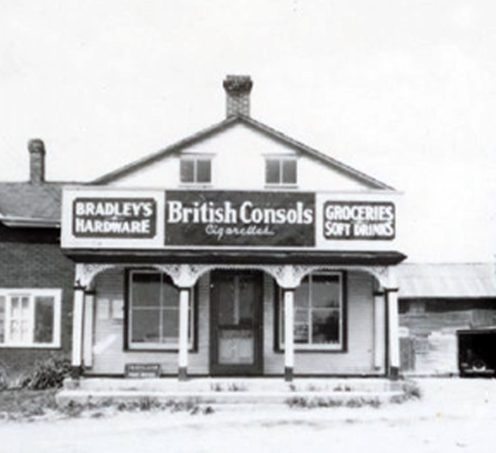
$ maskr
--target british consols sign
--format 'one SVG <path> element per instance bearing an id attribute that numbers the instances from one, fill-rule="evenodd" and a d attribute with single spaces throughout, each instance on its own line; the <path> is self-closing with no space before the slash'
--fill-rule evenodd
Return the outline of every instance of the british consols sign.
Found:
<path id="1" fill-rule="evenodd" d="M 219 191 L 166 191 L 165 236 L 166 246 L 266 246 L 270 247 L 289 246 L 314 246 L 315 231 L 315 193 L 306 193 Z"/>

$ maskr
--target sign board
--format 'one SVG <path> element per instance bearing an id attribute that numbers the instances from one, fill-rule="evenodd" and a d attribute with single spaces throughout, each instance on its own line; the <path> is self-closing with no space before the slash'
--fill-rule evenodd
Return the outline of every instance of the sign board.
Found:
<path id="1" fill-rule="evenodd" d="M 325 239 L 330 240 L 392 240 L 395 236 L 395 205 L 391 202 L 374 202 L 330 201 L 326 201 L 323 205 L 323 234 Z"/>
<path id="2" fill-rule="evenodd" d="M 72 230 L 73 237 L 132 238 L 152 238 L 156 235 L 157 229 L 156 221 L 157 217 L 157 202 L 152 198 L 86 198 L 82 197 L 73 200 L 72 213 L 73 217 Z"/>
<path id="3" fill-rule="evenodd" d="M 315 202 L 315 195 L 311 193 L 218 191 L 167 191 L 165 202 L 165 246 L 244 246 L 291 247 L 314 246 Z"/>
<path id="4" fill-rule="evenodd" d="M 125 378 L 156 378 L 160 377 L 161 368 L 160 364 L 154 363 L 129 363 L 125 365 Z"/>
<path id="5" fill-rule="evenodd" d="M 66 249 L 130 250 L 207 249 L 258 249 L 291 250 L 395 250 L 397 236 L 398 194 L 393 192 L 357 192 L 349 193 L 284 191 L 151 190 L 86 187 L 64 188 L 62 211 L 62 247 Z"/>

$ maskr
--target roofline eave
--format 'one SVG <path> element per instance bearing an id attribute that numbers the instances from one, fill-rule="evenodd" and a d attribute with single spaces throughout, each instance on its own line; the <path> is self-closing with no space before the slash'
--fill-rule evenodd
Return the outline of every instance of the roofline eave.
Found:
<path id="1" fill-rule="evenodd" d="M 321 161 L 339 171 L 376 189 L 385 190 L 396 191 L 396 189 L 323 153 L 300 142 L 269 126 L 250 117 L 240 115 L 236 115 L 225 119 L 209 127 L 187 137 L 159 151 L 124 166 L 116 170 L 103 175 L 87 184 L 92 185 L 101 185 L 109 183 L 147 166 L 168 155 L 177 152 L 233 125 L 240 122 L 261 132 L 271 138 L 309 155 Z"/>

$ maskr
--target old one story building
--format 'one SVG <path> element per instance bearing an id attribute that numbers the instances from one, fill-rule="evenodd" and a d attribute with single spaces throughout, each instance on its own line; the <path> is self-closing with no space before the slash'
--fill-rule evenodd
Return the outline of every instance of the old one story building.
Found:
<path id="1" fill-rule="evenodd" d="M 399 312 L 402 374 L 411 375 L 438 375 L 451 376 L 460 374 L 465 375 L 492 376 L 496 375 L 496 267 L 494 263 L 449 263 L 422 264 L 405 263 L 398 267 L 399 295 Z"/>
<path id="2" fill-rule="evenodd" d="M 166 376 L 284 376 L 288 381 L 294 376 L 397 376 L 400 363 L 396 266 L 406 258 L 397 248 L 397 220 L 401 213 L 400 194 L 393 188 L 287 136 L 250 117 L 251 78 L 245 76 L 228 76 L 223 83 L 226 95 L 226 116 L 222 121 L 160 151 L 99 178 L 90 185 L 64 188 L 62 214 L 62 250 L 75 264 L 72 339 L 72 363 L 75 376 L 118 376 L 148 372 Z"/>

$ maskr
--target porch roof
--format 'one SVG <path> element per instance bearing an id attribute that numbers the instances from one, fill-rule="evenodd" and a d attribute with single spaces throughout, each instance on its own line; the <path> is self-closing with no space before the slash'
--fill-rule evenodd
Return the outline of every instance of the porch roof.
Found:
<path id="1" fill-rule="evenodd" d="M 67 249 L 63 252 L 70 258 L 77 262 L 92 263 L 106 263 L 161 264 L 165 263 L 184 264 L 217 264 L 232 265 L 275 264 L 336 265 L 362 266 L 367 265 L 386 266 L 398 264 L 407 257 L 398 251 L 331 251 L 299 250 L 295 251 L 281 250 L 223 250 L 215 249 L 154 251 L 146 250 L 85 250 Z"/>

